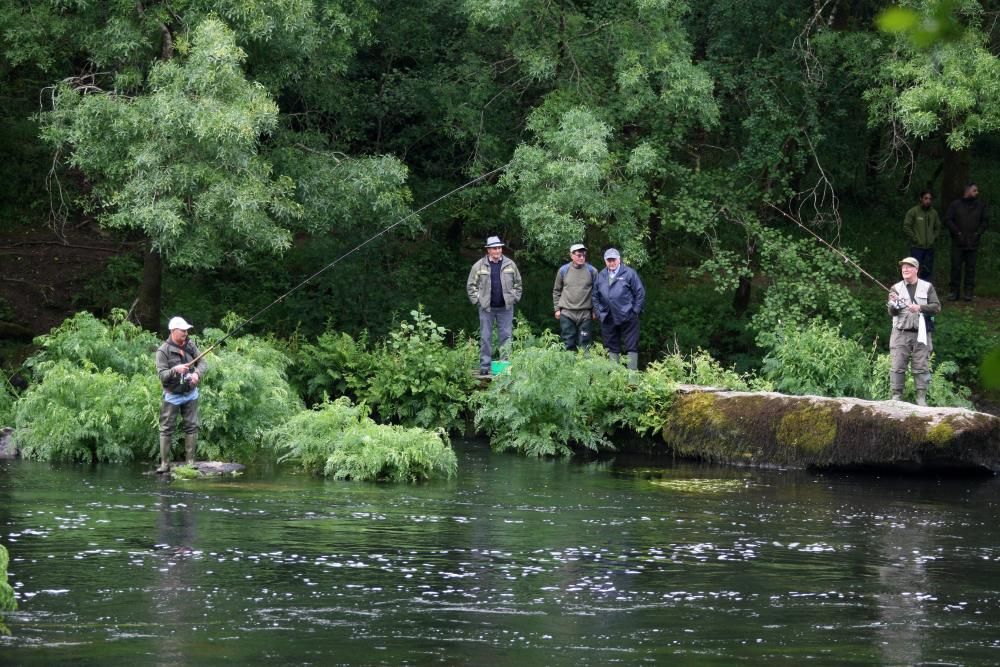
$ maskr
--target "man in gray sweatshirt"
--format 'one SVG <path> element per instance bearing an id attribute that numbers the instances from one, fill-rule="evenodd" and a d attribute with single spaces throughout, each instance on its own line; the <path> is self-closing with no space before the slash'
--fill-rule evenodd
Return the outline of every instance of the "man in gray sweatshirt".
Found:
<path id="1" fill-rule="evenodd" d="M 570 247 L 570 262 L 560 267 L 555 278 L 553 293 L 554 316 L 560 323 L 561 336 L 567 350 L 573 351 L 577 349 L 588 350 L 591 344 L 594 314 L 592 297 L 594 282 L 598 272 L 587 260 L 587 248 L 578 242 Z"/>

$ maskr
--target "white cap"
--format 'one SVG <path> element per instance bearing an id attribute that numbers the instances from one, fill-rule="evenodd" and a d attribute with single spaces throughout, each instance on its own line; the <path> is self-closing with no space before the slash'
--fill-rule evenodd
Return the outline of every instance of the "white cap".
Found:
<path id="1" fill-rule="evenodd" d="M 572 253 L 578 251 L 585 251 L 588 249 L 581 243 L 577 243 L 570 246 L 569 252 Z"/>
<path id="2" fill-rule="evenodd" d="M 187 330 L 192 328 L 194 326 L 186 322 L 182 317 L 176 316 L 169 320 L 167 329 L 171 331 L 177 329 Z"/>

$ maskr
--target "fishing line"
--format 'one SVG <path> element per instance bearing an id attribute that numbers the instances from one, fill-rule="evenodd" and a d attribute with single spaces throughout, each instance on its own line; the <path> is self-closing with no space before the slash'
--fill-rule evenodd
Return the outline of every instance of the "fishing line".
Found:
<path id="1" fill-rule="evenodd" d="M 797 219 L 771 203 L 768 203 L 769 206 L 805 230 L 820 242 L 840 256 L 848 263 L 887 292 L 892 291 L 866 271 L 859 265 L 842 251 L 838 249 L 817 234 Z"/>
<path id="2" fill-rule="evenodd" d="M 512 164 L 508 162 L 465 183 L 442 195 L 418 209 L 411 212 L 351 249 L 306 278 L 253 315 L 248 318 L 187 364 L 194 365 L 209 353 L 253 321 L 303 287 L 312 280 L 330 269 L 343 260 L 404 222 L 445 199 L 470 186 L 495 174 Z"/>

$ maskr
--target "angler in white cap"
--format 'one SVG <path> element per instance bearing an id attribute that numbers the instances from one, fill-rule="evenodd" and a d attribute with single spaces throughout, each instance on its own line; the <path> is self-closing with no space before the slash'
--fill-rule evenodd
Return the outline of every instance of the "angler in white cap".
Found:
<path id="1" fill-rule="evenodd" d="M 516 264 L 503 254 L 504 245 L 498 236 L 490 236 L 485 243 L 486 256 L 474 263 L 467 278 L 467 295 L 472 304 L 478 306 L 480 325 L 480 354 L 479 371 L 481 375 L 489 375 L 491 371 L 493 350 L 492 345 L 494 323 L 498 332 L 498 347 L 502 360 L 509 356 L 509 346 L 512 336 L 514 306 L 520 301 L 522 294 L 522 279 Z"/>
<path id="2" fill-rule="evenodd" d="M 902 280 L 890 288 L 887 306 L 893 321 L 890 343 L 891 368 L 890 381 L 892 400 L 902 400 L 907 366 L 911 367 L 914 379 L 917 405 L 925 406 L 929 377 L 929 359 L 932 347 L 933 316 L 941 311 L 941 305 L 933 285 L 918 278 L 919 261 L 912 257 L 906 257 L 899 262 Z"/>
<path id="3" fill-rule="evenodd" d="M 177 414 L 181 415 L 187 464 L 192 465 L 195 461 L 198 429 L 199 425 L 198 412 L 199 385 L 206 368 L 204 360 L 195 361 L 199 356 L 199 350 L 188 337 L 188 330 L 193 327 L 181 317 L 172 317 L 168 324 L 169 336 L 156 351 L 156 367 L 163 389 L 159 423 L 160 427 L 160 465 L 156 472 L 167 473 L 171 467 L 170 455 Z"/>

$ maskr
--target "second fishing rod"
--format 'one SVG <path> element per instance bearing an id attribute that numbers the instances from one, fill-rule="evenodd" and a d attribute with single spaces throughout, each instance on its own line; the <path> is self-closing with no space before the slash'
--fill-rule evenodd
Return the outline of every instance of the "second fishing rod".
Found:
<path id="1" fill-rule="evenodd" d="M 266 306 L 246 319 L 216 342 L 194 358 L 187 366 L 194 366 L 207 355 L 241 330 L 319 276 L 334 267 L 339 263 L 408 220 L 440 202 L 477 183 L 485 180 L 505 169 L 510 164 L 509 162 L 490 171 L 486 172 L 438 197 L 430 202 L 402 217 L 379 231 L 356 246 L 345 252 L 309 276 L 275 299 Z"/>
<path id="2" fill-rule="evenodd" d="M 791 221 L 806 231 L 821 243 L 839 256 L 846 262 L 887 292 L 892 290 L 873 276 L 852 259 L 844 252 L 831 244 L 799 220 L 773 204 L 767 204 L 772 208 Z"/>

